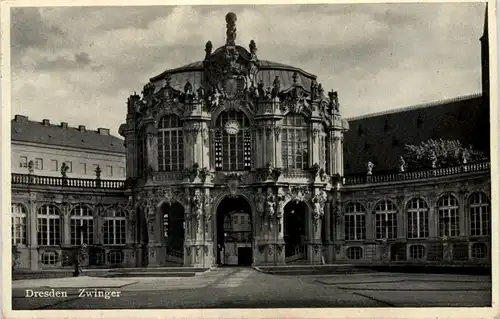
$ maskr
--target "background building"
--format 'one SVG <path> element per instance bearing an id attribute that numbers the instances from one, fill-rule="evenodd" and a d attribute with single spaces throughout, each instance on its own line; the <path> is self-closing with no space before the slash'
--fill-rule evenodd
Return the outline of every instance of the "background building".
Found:
<path id="1" fill-rule="evenodd" d="M 91 245 L 87 265 L 109 267 L 180 265 L 206 268 L 218 264 L 263 265 L 339 263 L 489 264 L 491 226 L 489 161 L 465 162 L 454 166 L 434 167 L 417 171 L 399 164 L 398 157 L 404 155 L 404 144 L 417 144 L 430 138 L 455 139 L 489 153 L 489 86 L 485 83 L 482 94 L 353 119 L 343 120 L 337 92 L 324 89 L 314 75 L 296 67 L 259 59 L 255 42 L 251 41 L 247 49 L 236 44 L 236 16 L 230 12 L 226 17 L 226 44 L 214 50 L 211 41 L 206 42 L 204 60 L 164 72 L 150 79 L 140 95 L 134 94 L 128 99 L 126 121 L 119 129 L 125 142 L 105 134 L 40 124 L 18 116 L 13 121 L 13 165 L 22 169 L 21 155 L 32 159 L 76 161 L 87 157 L 89 164 L 102 164 L 103 177 L 67 174 L 67 178 L 38 171 L 13 173 L 13 244 L 19 245 L 19 268 L 58 267 L 70 264 L 67 257 L 83 243 Z M 57 147 L 67 152 L 56 158 L 42 156 L 48 135 L 71 131 Z M 48 130 L 36 137 L 15 137 L 15 129 L 28 124 Z M 486 27 L 481 41 L 483 81 L 488 82 L 488 44 Z M 126 160 L 126 181 L 122 175 L 105 182 L 105 166 L 122 168 L 124 151 Z M 28 147 L 39 147 L 31 154 Z M 93 145 L 84 150 L 82 145 Z"/>

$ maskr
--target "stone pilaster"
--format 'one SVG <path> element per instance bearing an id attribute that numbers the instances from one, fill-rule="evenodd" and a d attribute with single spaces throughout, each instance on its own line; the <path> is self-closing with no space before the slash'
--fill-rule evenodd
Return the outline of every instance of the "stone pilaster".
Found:
<path id="1" fill-rule="evenodd" d="M 38 262 L 39 258 L 38 254 L 37 229 L 37 221 L 36 198 L 36 193 L 32 192 L 29 195 L 29 202 L 27 223 L 28 231 L 28 235 L 27 242 L 29 250 L 30 270 L 38 270 Z"/>
<path id="2" fill-rule="evenodd" d="M 319 166 L 320 162 L 320 152 L 323 150 L 320 150 L 320 136 L 323 129 L 322 128 L 322 124 L 318 122 L 313 122 L 311 125 L 311 137 L 309 145 L 310 145 L 309 150 L 309 161 L 310 165 L 318 164 Z"/>
<path id="3" fill-rule="evenodd" d="M 154 122 L 149 122 L 147 128 L 146 146 L 148 165 L 149 166 L 156 172 L 158 171 L 158 139 L 157 130 L 154 124 Z"/>

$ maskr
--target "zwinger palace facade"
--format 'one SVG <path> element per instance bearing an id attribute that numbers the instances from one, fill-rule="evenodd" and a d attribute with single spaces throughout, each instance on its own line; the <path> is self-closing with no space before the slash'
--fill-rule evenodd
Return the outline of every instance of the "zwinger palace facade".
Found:
<path id="1" fill-rule="evenodd" d="M 225 45 L 215 49 L 209 40 L 205 46 L 205 58 L 201 61 L 166 71 L 150 79 L 140 95 L 134 94 L 128 98 L 126 120 L 119 130 L 124 139 L 126 180 L 102 182 L 100 175 L 91 179 L 63 177 L 46 179 L 33 173 L 13 175 L 13 205 L 24 205 L 27 222 L 20 232 L 26 232 L 24 244 L 19 244 L 20 268 L 34 269 L 65 266 L 67 258 L 59 258 L 85 243 L 99 253 L 89 254 L 88 266 L 142 267 L 179 265 L 204 268 L 220 265 L 266 265 L 347 263 L 352 264 L 421 263 L 490 264 L 490 177 L 489 162 L 479 162 L 415 172 L 396 166 L 394 172 L 378 172 L 369 166 L 355 175 L 344 174 L 345 163 L 357 159 L 344 159 L 344 151 L 350 144 L 345 138 L 352 128 L 343 116 L 337 92 L 323 87 L 314 75 L 298 68 L 260 59 L 254 40 L 244 47 L 236 43 L 236 15 L 230 12 L 226 15 L 227 37 Z M 455 100 L 483 109 L 488 107 L 484 93 L 476 97 Z M 42 256 L 54 251 L 53 262 Z M 421 108 L 422 114 L 432 112 L 431 108 Z M 487 37 L 482 49 L 487 53 Z"/>

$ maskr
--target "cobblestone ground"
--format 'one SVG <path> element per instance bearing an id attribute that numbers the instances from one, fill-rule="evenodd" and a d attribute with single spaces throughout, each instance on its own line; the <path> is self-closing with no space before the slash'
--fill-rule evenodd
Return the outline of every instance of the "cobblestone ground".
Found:
<path id="1" fill-rule="evenodd" d="M 214 308 L 275 308 L 290 307 L 297 308 L 320 307 L 483 307 L 491 306 L 491 278 L 486 276 L 372 273 L 364 274 L 310 276 L 284 276 L 264 274 L 250 268 L 221 268 L 194 277 L 174 278 L 140 278 L 106 279 L 89 277 L 22 281 L 13 282 L 13 310 L 34 309 L 123 309 Z M 27 288 L 36 291 L 53 289 L 57 291 L 65 291 L 69 296 L 60 298 L 28 298 L 24 295 Z M 81 297 L 78 290 L 85 289 L 90 292 L 99 287 L 111 291 L 120 292 L 120 296 L 107 299 L 100 297 Z"/>

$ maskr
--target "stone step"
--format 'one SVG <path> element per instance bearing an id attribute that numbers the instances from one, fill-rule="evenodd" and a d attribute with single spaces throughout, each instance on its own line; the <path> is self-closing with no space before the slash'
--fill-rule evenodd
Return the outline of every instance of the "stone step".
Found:
<path id="1" fill-rule="evenodd" d="M 160 271 L 154 272 L 150 272 L 142 271 L 140 272 L 132 272 L 114 273 L 108 272 L 110 273 L 103 274 L 103 277 L 110 278 L 114 278 L 135 277 L 192 277 L 196 276 L 196 272 L 158 272 Z"/>
<path id="2" fill-rule="evenodd" d="M 177 273 L 183 273 L 181 272 L 192 273 L 203 272 L 207 270 L 207 268 L 182 267 L 143 267 L 141 268 L 119 268 L 111 269 L 107 272 L 109 273 L 138 272 L 162 272 L 166 273 L 170 272 Z"/>

